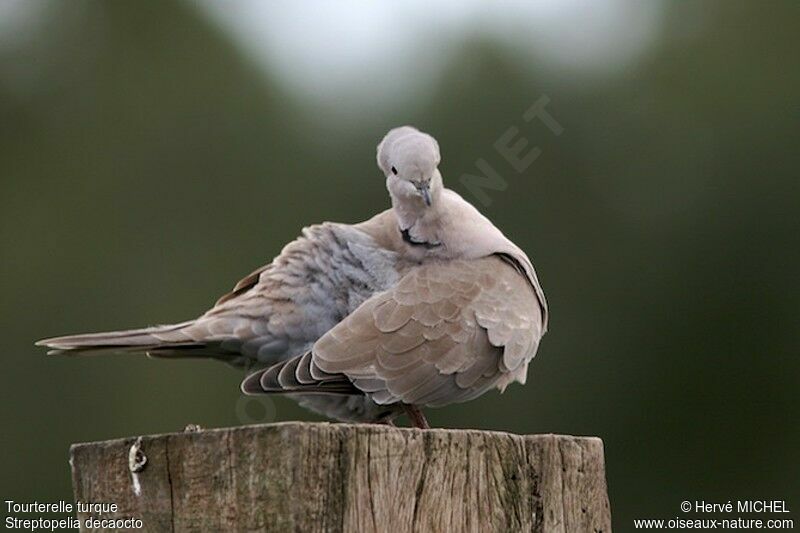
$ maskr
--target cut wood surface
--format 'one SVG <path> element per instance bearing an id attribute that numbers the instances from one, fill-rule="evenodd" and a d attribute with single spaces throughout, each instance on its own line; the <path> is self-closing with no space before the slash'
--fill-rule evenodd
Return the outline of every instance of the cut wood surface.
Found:
<path id="1" fill-rule="evenodd" d="M 419 430 L 383 426 L 316 423 L 281 423 L 140 437 L 140 454 L 130 453 L 138 438 L 72 445 L 70 457 L 75 501 L 117 503 L 117 512 L 92 516 L 141 519 L 144 531 L 214 531 L 457 532 L 462 531 L 611 532 L 602 442 L 599 438 L 552 435 L 521 436 L 507 433 L 470 430 Z M 81 523 L 90 515 L 78 514 Z"/>

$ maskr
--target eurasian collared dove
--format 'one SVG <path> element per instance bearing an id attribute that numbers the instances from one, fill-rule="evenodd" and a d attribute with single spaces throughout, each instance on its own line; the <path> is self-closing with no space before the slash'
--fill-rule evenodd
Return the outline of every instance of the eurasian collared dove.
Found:
<path id="1" fill-rule="evenodd" d="M 201 317 L 178 324 L 123 331 L 52 338 L 37 342 L 57 353 L 76 353 L 100 350 L 134 351 L 160 357 L 210 357 L 248 368 L 256 364 L 263 368 L 245 378 L 241 388 L 246 394 L 291 393 L 303 405 L 335 419 L 387 423 L 405 410 L 418 427 L 427 425 L 420 409 L 467 401 L 493 388 L 503 389 L 514 380 L 524 384 L 528 366 L 548 325 L 547 304 L 533 267 L 526 254 L 457 193 L 443 187 L 437 140 L 409 126 L 392 129 L 378 146 L 377 159 L 391 197 L 393 207 L 358 225 L 325 223 L 304 228 L 301 237 L 286 246 L 272 262 L 248 275 Z"/>

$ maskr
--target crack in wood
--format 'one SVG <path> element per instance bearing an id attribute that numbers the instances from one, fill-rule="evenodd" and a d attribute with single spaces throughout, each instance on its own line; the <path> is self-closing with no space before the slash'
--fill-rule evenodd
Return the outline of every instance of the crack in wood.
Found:
<path id="1" fill-rule="evenodd" d="M 421 430 L 368 425 L 286 423 L 145 437 L 150 466 L 140 477 L 142 492 L 139 498 L 131 493 L 127 456 L 131 439 L 75 445 L 70 449 L 75 498 L 84 501 L 113 501 L 120 505 L 121 512 L 143 520 L 147 531 L 391 531 L 395 533 L 418 531 L 524 531 L 542 532 L 611 530 L 602 445 L 599 439 L 550 435 L 521 436 L 505 433 L 464 430 Z"/>

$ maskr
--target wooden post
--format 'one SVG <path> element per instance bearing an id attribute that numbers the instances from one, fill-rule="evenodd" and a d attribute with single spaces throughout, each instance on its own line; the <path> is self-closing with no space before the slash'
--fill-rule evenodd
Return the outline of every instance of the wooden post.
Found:
<path id="1" fill-rule="evenodd" d="M 71 460 L 75 501 L 118 504 L 115 513 L 78 512 L 84 532 L 87 517 L 140 519 L 144 531 L 217 531 L 458 532 L 462 531 L 611 532 L 602 441 L 596 438 L 549 435 L 520 436 L 506 433 L 469 430 L 419 430 L 383 426 L 316 423 L 283 423 L 143 437 L 72 445 Z"/>

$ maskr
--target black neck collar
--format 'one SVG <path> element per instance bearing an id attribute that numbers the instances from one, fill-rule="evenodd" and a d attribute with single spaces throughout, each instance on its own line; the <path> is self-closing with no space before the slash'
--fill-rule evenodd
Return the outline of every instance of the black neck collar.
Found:
<path id="1" fill-rule="evenodd" d="M 410 233 L 410 228 L 405 229 L 400 229 L 403 241 L 413 246 L 419 246 L 423 247 L 427 249 L 435 248 L 441 246 L 441 243 L 432 243 L 425 241 L 420 241 L 414 240 Z"/>

